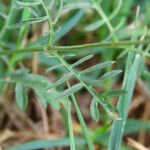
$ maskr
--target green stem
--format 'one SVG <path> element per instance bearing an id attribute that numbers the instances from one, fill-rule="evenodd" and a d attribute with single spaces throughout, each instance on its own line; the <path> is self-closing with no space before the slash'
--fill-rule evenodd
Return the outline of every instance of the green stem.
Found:
<path id="1" fill-rule="evenodd" d="M 43 50 L 44 48 L 45 50 L 45 46 L 40 46 L 42 47 L 36 47 L 28 48 L 24 48 L 12 50 L 2 51 L 0 51 L 0 55 L 5 55 L 16 54 L 25 53 L 38 52 L 42 52 Z"/>
<path id="2" fill-rule="evenodd" d="M 3 51 L 0 52 L 0 55 L 17 53 L 21 53 L 36 52 L 41 52 L 46 51 L 44 52 L 50 51 L 48 52 L 54 51 L 58 51 L 62 52 L 69 51 L 74 51 L 72 50 L 76 51 L 87 50 L 95 48 L 104 47 L 110 47 L 124 49 L 127 47 L 135 45 L 135 46 L 141 44 L 149 44 L 150 42 L 148 41 L 141 41 L 137 40 L 139 41 L 119 41 L 114 43 L 112 42 L 101 42 L 85 44 L 81 45 L 65 46 L 47 46 L 47 45 L 36 47 L 28 47 L 20 49 L 11 50 Z M 140 51 L 140 54 L 144 54 L 145 56 L 150 57 L 150 54 L 148 53 L 141 53 Z M 2 44 L 1 47 L 4 47 Z M 132 51 L 134 51 L 133 49 Z"/>
<path id="3" fill-rule="evenodd" d="M 75 150 L 75 143 L 73 131 L 72 121 L 71 114 L 71 104 L 68 98 L 66 103 L 67 107 L 67 111 L 68 125 L 69 129 L 70 143 L 70 150 Z"/>
<path id="4" fill-rule="evenodd" d="M 29 27 L 30 26 L 23 26 L 25 25 L 21 26 L 18 36 L 18 38 L 16 46 L 18 48 L 20 48 L 22 44 L 23 38 L 26 32 L 28 31 Z M 24 9 L 23 7 L 22 20 L 25 19 L 29 19 L 31 14 L 30 9 L 30 7 L 25 7 Z"/>
<path id="5" fill-rule="evenodd" d="M 74 95 L 72 94 L 71 96 L 73 104 L 75 109 L 80 123 L 85 137 L 87 143 L 89 148 L 89 150 L 94 150 L 94 147 L 91 139 L 87 128 L 83 118 L 80 110 L 77 103 Z"/>
<path id="6" fill-rule="evenodd" d="M 116 38 L 113 27 L 110 22 L 109 19 L 104 12 L 100 5 L 94 0 L 93 5 L 94 3 L 94 7 L 95 9 L 102 18 L 106 23 L 106 25 L 107 25 L 109 30 L 112 35 L 114 42 L 118 41 L 117 40 L 117 36 Z"/>
<path id="7" fill-rule="evenodd" d="M 53 43 L 53 24 L 52 19 L 46 6 L 43 0 L 41 0 L 42 4 L 43 7 L 45 11 L 47 16 L 48 16 L 48 19 L 49 31 L 50 29 L 49 33 L 48 46 L 51 46 Z"/>
<path id="8" fill-rule="evenodd" d="M 6 34 L 7 29 L 9 24 L 10 19 L 11 19 L 13 14 L 15 13 L 13 13 L 14 7 L 14 3 L 12 0 L 11 5 L 11 6 L 9 14 L 5 23 L 2 30 L 1 29 L 0 36 L 0 42 L 1 42 Z"/>

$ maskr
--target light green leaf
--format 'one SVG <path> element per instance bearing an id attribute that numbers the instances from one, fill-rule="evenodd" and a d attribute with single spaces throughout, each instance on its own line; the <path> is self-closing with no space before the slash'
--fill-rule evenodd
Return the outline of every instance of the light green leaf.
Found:
<path id="1" fill-rule="evenodd" d="M 38 5 L 41 3 L 40 0 L 36 0 L 24 1 L 26 2 L 18 0 L 14 0 L 15 3 L 23 7 L 26 7 Z"/>
<path id="2" fill-rule="evenodd" d="M 53 66 L 49 68 L 46 70 L 46 74 L 51 71 L 59 67 L 63 66 L 63 64 L 59 64 L 54 66 Z"/>
<path id="3" fill-rule="evenodd" d="M 4 12 L 0 11 L 0 17 L 1 17 L 6 20 L 7 18 L 7 16 Z"/>
<path id="4" fill-rule="evenodd" d="M 72 75 L 72 73 L 69 73 L 65 75 L 60 79 L 51 85 L 50 87 L 46 88 L 46 90 L 49 90 L 50 89 L 58 86 L 69 79 Z"/>
<path id="5" fill-rule="evenodd" d="M 22 70 L 17 70 L 17 71 L 12 73 L 2 74 L 0 76 L 0 81 L 4 81 L 5 82 L 21 84 L 25 87 L 28 87 L 33 89 L 39 98 L 42 104 L 42 105 L 46 107 L 46 103 L 47 103 L 51 104 L 54 108 L 58 109 L 59 107 L 59 105 L 57 101 L 54 101 L 56 96 L 60 94 L 53 89 L 50 91 L 46 91 L 44 90 L 45 88 L 50 86 L 51 84 L 51 82 L 46 78 L 42 76 L 33 74 L 29 74 L 26 72 Z"/>
<path id="6" fill-rule="evenodd" d="M 27 25 L 37 23 L 42 22 L 48 19 L 48 16 L 42 16 L 44 17 L 33 18 L 25 19 L 21 21 L 22 24 L 26 24 Z"/>
<path id="7" fill-rule="evenodd" d="M 20 83 L 24 85 L 25 86 L 32 88 L 37 88 L 42 90 L 47 87 L 51 85 L 50 81 L 46 78 L 42 76 L 33 74 L 28 74 L 26 71 L 22 70 L 17 70 L 17 71 L 9 73 L 4 74 L 0 74 L 0 80 L 5 82 L 16 83 Z"/>
<path id="8" fill-rule="evenodd" d="M 98 101 L 93 98 L 91 104 L 90 105 L 90 109 L 91 115 L 94 120 L 98 122 L 99 120 L 99 114 L 98 105 Z"/>
<path id="9" fill-rule="evenodd" d="M 41 140 L 37 140 L 33 141 L 18 145 L 19 146 L 10 147 L 6 149 L 8 150 L 34 150 L 46 148 L 52 148 L 65 146 L 69 146 L 70 143 L 69 138 L 63 138 L 61 139 L 55 139 Z M 75 144 L 78 145 L 84 145 L 85 143 L 84 139 L 78 138 L 75 139 Z"/>
<path id="10" fill-rule="evenodd" d="M 124 134 L 126 135 L 127 134 L 133 133 L 144 130 L 147 130 L 147 132 L 150 132 L 150 121 L 146 121 L 145 119 L 145 121 L 143 120 L 129 119 L 128 119 L 126 123 L 125 130 Z"/>
<path id="11" fill-rule="evenodd" d="M 54 4 L 54 0 L 51 0 L 49 3 L 48 7 L 47 8 L 51 10 Z"/>
<path id="12" fill-rule="evenodd" d="M 102 19 L 102 21 L 99 20 L 86 26 L 84 30 L 87 31 L 91 31 L 95 30 L 105 23 Z"/>
<path id="13" fill-rule="evenodd" d="M 17 82 L 15 89 L 16 97 L 16 101 L 19 108 L 23 111 L 26 109 L 28 102 L 27 90 L 22 84 L 18 83 Z"/>
<path id="14" fill-rule="evenodd" d="M 79 84 L 74 85 L 66 90 L 64 91 L 55 98 L 58 99 L 59 99 L 63 97 L 67 97 L 72 94 L 81 89 L 83 86 L 81 83 L 77 83 Z"/>
<path id="15" fill-rule="evenodd" d="M 99 63 L 101 64 L 96 64 L 96 65 L 86 69 L 80 72 L 80 74 L 85 74 L 90 73 L 98 69 L 99 69 L 99 70 L 107 67 L 115 63 L 115 61 L 106 61 L 108 62 Z"/>
<path id="16" fill-rule="evenodd" d="M 112 78 L 121 73 L 123 71 L 119 70 L 115 70 L 108 72 L 101 76 L 98 80 L 92 82 L 96 84 L 104 81 L 110 78 Z"/>
<path id="17" fill-rule="evenodd" d="M 94 56 L 93 55 L 89 55 L 87 56 L 86 56 L 77 61 L 73 64 L 70 66 L 75 67 L 90 59 Z"/>
<path id="18" fill-rule="evenodd" d="M 58 110 L 59 108 L 59 101 L 55 100 L 55 96 L 58 94 L 60 94 L 55 91 L 54 90 L 49 92 L 50 91 L 42 91 L 38 89 L 35 88 L 35 90 L 34 88 L 35 92 L 39 99 L 42 105 L 42 106 L 46 108 L 48 103 L 54 108 Z"/>
<path id="19" fill-rule="evenodd" d="M 56 24 L 61 14 L 61 13 L 63 6 L 63 0 L 60 0 L 60 4 L 57 12 L 55 20 L 54 19 L 53 23 Z"/>
<path id="20" fill-rule="evenodd" d="M 124 90 L 117 89 L 113 90 L 107 91 L 103 93 L 100 94 L 104 95 L 103 94 L 109 97 L 113 97 L 120 96 L 123 94 L 124 94 L 128 93 Z"/>
<path id="21" fill-rule="evenodd" d="M 19 28 L 25 25 L 28 25 L 42 22 L 48 19 L 48 16 L 42 16 L 44 17 L 31 18 L 25 19 L 21 21 L 18 23 L 12 24 L 8 24 L 8 29 L 14 29 Z"/>

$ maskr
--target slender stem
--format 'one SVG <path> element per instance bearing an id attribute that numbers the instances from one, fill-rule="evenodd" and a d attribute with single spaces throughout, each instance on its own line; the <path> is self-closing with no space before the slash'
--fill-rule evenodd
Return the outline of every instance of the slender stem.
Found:
<path id="1" fill-rule="evenodd" d="M 29 47 L 25 48 L 17 49 L 13 50 L 1 51 L 0 50 L 0 55 L 5 55 L 16 54 L 25 53 L 38 52 L 42 52 L 43 50 L 44 48 L 45 50 L 45 46 L 40 46 L 42 47 L 37 47 L 27 48 Z"/>
<path id="2" fill-rule="evenodd" d="M 79 120 L 84 134 L 85 138 L 89 148 L 89 150 L 94 150 L 94 147 L 91 139 L 87 128 L 83 118 L 80 110 L 75 98 L 74 94 L 71 95 L 71 96 L 73 104 L 77 114 Z"/>
<path id="3" fill-rule="evenodd" d="M 43 7 L 45 11 L 47 16 L 48 16 L 48 19 L 49 31 L 50 29 L 49 33 L 48 46 L 51 46 L 53 43 L 53 39 L 52 41 L 53 37 L 53 24 L 52 19 L 46 6 L 43 0 L 41 0 L 42 4 Z"/>
<path id="4" fill-rule="evenodd" d="M 4 36 L 5 36 L 7 28 L 8 28 L 9 20 L 13 17 L 11 16 L 15 13 L 13 13 L 14 7 L 14 3 L 12 0 L 11 5 L 11 6 L 9 14 L 8 13 L 7 19 L 0 33 L 0 41 L 2 41 Z"/>
<path id="5" fill-rule="evenodd" d="M 149 44 L 150 42 L 148 41 L 132 41 L 134 42 L 128 41 L 120 41 L 116 42 L 101 42 L 86 44 L 81 45 L 65 46 L 58 46 L 48 47 L 48 50 L 52 50 L 52 49 L 56 51 L 71 51 L 75 50 L 75 51 L 79 50 L 81 51 L 82 49 L 86 49 L 88 50 L 93 48 L 106 47 L 120 48 L 125 49 L 127 47 L 134 45 L 145 44 Z"/>
<path id="6" fill-rule="evenodd" d="M 112 35 L 114 42 L 117 41 L 117 37 L 115 36 L 113 27 L 110 22 L 109 19 L 104 12 L 100 5 L 94 0 L 93 2 L 94 6 L 95 9 L 98 13 L 103 19 L 106 23 L 106 25 L 107 25 L 109 30 Z"/>
<path id="7" fill-rule="evenodd" d="M 66 51 L 71 51 L 75 50 L 76 51 L 87 50 L 91 49 L 92 50 L 93 48 L 106 47 L 110 47 L 124 49 L 129 46 L 137 45 L 142 44 L 149 44 L 150 42 L 150 41 L 119 41 L 114 43 L 112 42 L 101 42 L 85 44 L 81 45 L 65 46 L 47 46 L 47 45 L 36 47 L 28 47 L 20 49 L 11 50 L 3 51 L 0 52 L 0 55 L 18 53 L 18 54 L 21 53 L 37 52 L 41 52 L 45 51 L 45 52 L 49 51 L 50 52 L 54 50 L 55 51 L 65 52 Z M 141 53 L 139 54 L 144 54 L 144 56 L 150 57 L 150 54 L 148 53 Z M 2 44 L 1 47 L 4 47 Z M 133 49 L 132 51 L 134 51 Z"/>
<path id="8" fill-rule="evenodd" d="M 66 103 L 67 107 L 67 111 L 68 125 L 69 129 L 70 143 L 70 150 L 75 150 L 75 143 L 73 129 L 72 123 L 71 110 L 71 104 L 68 98 Z"/>

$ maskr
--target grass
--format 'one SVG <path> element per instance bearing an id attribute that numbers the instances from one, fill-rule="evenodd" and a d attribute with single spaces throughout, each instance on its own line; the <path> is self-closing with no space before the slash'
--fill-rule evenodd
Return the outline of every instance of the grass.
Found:
<path id="1" fill-rule="evenodd" d="M 47 116 L 42 119 L 49 118 L 48 113 L 50 109 L 59 111 L 65 123 L 68 134 L 63 139 L 49 140 L 41 140 L 30 142 L 29 140 L 24 144 L 10 148 L 10 144 L 6 145 L 8 150 L 26 149 L 33 149 L 69 146 L 71 150 L 80 149 L 85 149 L 87 145 L 89 150 L 94 150 L 97 145 L 100 148 L 107 148 L 110 150 L 118 150 L 123 149 L 122 138 L 126 132 L 126 121 L 128 124 L 128 115 L 135 89 L 138 74 L 141 70 L 140 65 L 141 62 L 145 67 L 141 74 L 141 80 L 149 84 L 149 78 L 143 79 L 144 73 L 149 74 L 147 61 L 141 60 L 149 60 L 150 56 L 149 49 L 149 27 L 146 31 L 144 26 L 148 26 L 147 17 L 144 13 L 146 11 L 145 6 L 148 2 L 139 3 L 142 10 L 140 13 L 138 8 L 136 18 L 134 21 L 135 12 L 132 8 L 138 6 L 134 1 L 126 0 L 125 1 L 119 0 L 117 5 L 116 1 L 101 1 L 91 0 L 87 2 L 60 0 L 56 1 L 52 0 L 25 1 L 15 0 L 6 3 L 2 2 L 0 4 L 1 11 L 0 12 L 1 21 L 0 26 L 0 67 L 2 71 L 0 71 L 0 81 L 1 97 L 5 97 L 9 103 L 10 100 L 7 91 L 11 91 L 11 96 L 15 97 L 18 108 L 25 113 L 29 106 L 31 97 L 30 92 L 34 90 L 34 94 L 42 105 L 41 111 L 44 111 Z M 89 107 L 85 109 L 91 113 L 90 124 L 86 123 L 85 117 L 82 113 L 82 107 L 80 108 L 78 104 L 80 98 L 79 93 L 82 100 L 83 90 L 91 97 Z M 76 114 L 82 130 L 78 138 L 74 132 L 74 118 L 72 105 Z M 149 129 L 149 122 L 143 122 L 145 126 L 140 128 L 136 131 Z M 45 23 L 48 30 L 44 34 L 39 36 L 39 30 L 43 30 Z M 114 89 L 114 86 L 118 86 L 122 76 L 124 76 L 122 87 Z M 57 81 L 51 82 L 48 76 L 53 73 Z M 114 97 L 118 97 L 117 106 L 110 100 L 114 100 Z M 95 131 L 92 131 L 92 122 L 97 125 Z M 129 129 L 138 120 L 133 119 L 133 121 L 128 128 Z M 60 111 L 64 107 L 67 115 L 65 115 Z M 32 39 L 28 38 L 30 34 L 36 35 Z M 99 122 L 104 122 L 100 129 Z M 85 65 L 92 61 L 95 62 L 90 65 Z M 85 40 L 80 37 L 86 36 Z M 45 74 L 41 73 L 44 68 Z M 132 31 L 132 35 L 127 34 Z M 98 57 L 98 61 L 93 61 Z M 106 142 L 102 142 L 104 137 Z M 143 85 L 147 88 L 147 84 Z M 131 129 L 128 133 L 132 133 Z M 85 141 L 82 139 L 84 135 Z M 128 146 L 124 146 L 129 150 Z M 44 120 L 48 124 L 47 120 Z"/>

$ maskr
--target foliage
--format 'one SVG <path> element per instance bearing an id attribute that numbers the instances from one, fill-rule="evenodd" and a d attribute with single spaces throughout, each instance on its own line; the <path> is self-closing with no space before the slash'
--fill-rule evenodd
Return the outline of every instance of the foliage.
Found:
<path id="1" fill-rule="evenodd" d="M 33 89 L 36 96 L 45 109 L 49 103 L 55 109 L 59 109 L 62 105 L 66 107 L 67 113 L 71 150 L 75 150 L 76 144 L 78 140 L 76 141 L 73 134 L 73 129 L 71 113 L 71 107 L 73 106 L 77 114 L 85 139 L 82 143 L 84 145 L 86 140 L 89 149 L 94 150 L 93 142 L 96 142 L 96 133 L 94 138 L 90 135 L 77 102 L 75 95 L 84 89 L 91 95 L 90 110 L 93 121 L 98 122 L 101 118 L 99 107 L 101 106 L 107 114 L 108 120 L 113 120 L 112 130 L 110 134 L 110 138 L 107 144 L 109 150 L 116 150 L 120 149 L 121 141 L 124 131 L 135 84 L 140 66 L 141 61 L 145 67 L 144 59 L 150 57 L 149 50 L 149 29 L 143 28 L 146 24 L 141 22 L 140 18 L 139 9 L 137 9 L 137 16 L 130 18 L 130 13 L 134 16 L 133 12 L 127 12 L 134 4 L 134 0 L 127 0 L 111 1 L 107 4 L 101 0 L 98 1 L 94 0 L 85 1 L 51 0 L 13 0 L 7 7 L 1 3 L 0 19 L 2 20 L 0 24 L 0 80 L 0 87 L 2 96 L 6 92 L 5 85 L 13 84 L 15 87 L 16 103 L 22 111 L 25 111 L 28 103 L 28 90 Z M 68 46 L 60 46 L 61 40 L 64 36 L 76 26 L 80 21 L 82 32 L 90 34 L 98 32 L 97 40 L 101 42 L 74 45 Z M 53 84 L 49 79 L 43 75 L 33 74 L 27 67 L 23 65 L 23 61 L 32 59 L 34 52 L 38 52 L 38 57 L 41 65 L 46 66 L 45 74 L 52 72 L 56 73 L 57 79 Z M 22 145 L 21 149 L 49 148 L 57 146 L 62 146 L 70 144 L 68 139 L 62 139 L 49 142 L 45 145 L 45 141 L 39 141 L 39 148 L 34 142 Z M 34 27 L 41 25 L 46 22 L 48 23 L 48 31 L 33 41 L 28 40 L 24 45 L 24 40 Z M 79 67 L 92 59 L 96 55 L 101 56 L 103 61 L 83 69 Z M 124 74 L 124 79 L 122 89 L 112 89 L 113 81 L 119 80 L 122 71 Z M 88 24 L 85 17 L 92 10 L 96 17 Z M 80 33 L 76 35 L 69 33 L 70 39 L 79 39 Z M 116 62 L 116 55 L 124 64 L 124 58 L 126 63 L 123 67 L 118 65 L 118 59 Z M 115 97 L 119 97 L 117 107 L 110 101 Z M 98 87 L 105 87 L 105 90 L 99 92 Z M 128 26 L 127 19 L 133 20 Z M 105 133 L 105 129 L 98 134 L 100 135 Z M 115 4 L 111 7 L 112 13 L 108 4 Z M 146 66 L 144 72 L 148 72 Z M 13 34 L 17 38 L 12 38 Z M 18 147 L 11 149 L 17 150 Z M 74 81 L 72 85 L 70 81 Z M 63 18 L 63 15 L 68 16 Z M 62 26 L 58 27 L 59 23 Z M 100 32 L 105 33 L 100 35 Z M 143 71 L 140 76 L 143 76 Z M 132 25 L 135 29 L 133 31 Z M 124 72 L 124 67 L 126 68 Z"/>

